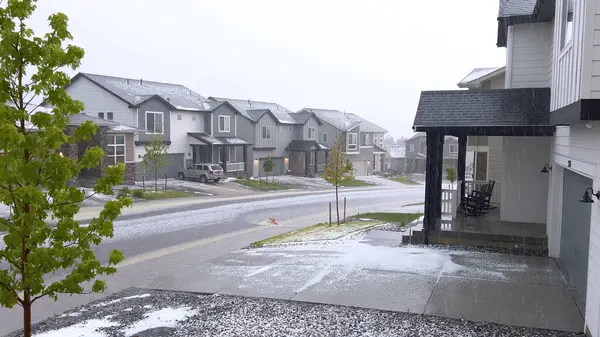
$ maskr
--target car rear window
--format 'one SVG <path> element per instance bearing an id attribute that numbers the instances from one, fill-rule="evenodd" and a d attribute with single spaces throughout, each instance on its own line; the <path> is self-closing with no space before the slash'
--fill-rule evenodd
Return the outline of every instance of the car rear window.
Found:
<path id="1" fill-rule="evenodd" d="M 212 170 L 222 170 L 221 166 L 219 165 L 210 165 Z"/>

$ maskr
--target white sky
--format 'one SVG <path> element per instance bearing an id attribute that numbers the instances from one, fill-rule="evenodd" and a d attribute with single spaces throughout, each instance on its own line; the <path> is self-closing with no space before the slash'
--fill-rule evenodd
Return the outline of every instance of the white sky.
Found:
<path id="1" fill-rule="evenodd" d="M 37 33 L 45 31 L 47 15 L 58 10 L 70 17 L 70 28 L 76 43 L 85 49 L 86 55 L 80 71 L 182 84 L 205 96 L 217 96 L 277 102 L 293 110 L 309 107 L 337 109 L 355 113 L 387 129 L 392 136 L 409 136 L 421 90 L 457 89 L 456 85 L 472 68 L 505 65 L 505 49 L 495 47 L 496 40 L 498 0 L 435 0 L 425 1 L 389 0 L 306 0 L 298 1 L 276 0 L 169 0 L 40 0 L 38 10 L 32 20 L 32 26 Z"/>

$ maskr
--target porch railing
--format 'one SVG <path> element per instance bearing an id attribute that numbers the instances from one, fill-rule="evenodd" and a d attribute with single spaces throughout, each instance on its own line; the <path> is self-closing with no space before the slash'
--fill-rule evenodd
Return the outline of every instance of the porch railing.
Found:
<path id="1" fill-rule="evenodd" d="M 477 190 L 481 190 L 482 186 L 488 183 L 488 181 L 465 181 L 465 192 L 467 195 L 471 195 L 472 191 Z M 499 204 L 500 200 L 501 182 L 499 181 L 495 181 L 494 187 L 492 192 L 492 196 L 490 202 L 495 204 Z M 457 184 L 457 189 L 458 191 L 461 185 Z"/>
<path id="2" fill-rule="evenodd" d="M 244 162 L 227 162 L 226 167 L 226 172 L 232 172 L 243 171 L 244 169 Z"/>
<path id="3" fill-rule="evenodd" d="M 453 214 L 452 212 L 453 208 L 453 203 L 454 195 L 456 191 L 452 189 L 442 189 L 442 215 L 446 215 Z"/>
<path id="4" fill-rule="evenodd" d="M 317 172 L 324 172 L 325 170 L 326 164 L 324 163 L 322 164 L 317 164 Z"/>

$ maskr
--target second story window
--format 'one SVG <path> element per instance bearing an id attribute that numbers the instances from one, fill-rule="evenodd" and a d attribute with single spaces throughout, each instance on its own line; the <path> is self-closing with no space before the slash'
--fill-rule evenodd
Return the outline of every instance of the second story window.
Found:
<path id="1" fill-rule="evenodd" d="M 110 166 L 114 165 L 118 163 L 125 163 L 126 154 L 125 143 L 125 135 L 110 135 L 107 137 L 106 152 L 106 156 Z"/>
<path id="2" fill-rule="evenodd" d="M 161 112 L 156 112 L 146 111 L 146 129 L 147 133 L 160 134 L 164 133 L 163 122 L 163 113 Z"/>
<path id="3" fill-rule="evenodd" d="M 415 147 L 414 144 L 410 144 L 409 147 L 409 152 L 413 152 L 415 151 Z"/>
<path id="4" fill-rule="evenodd" d="M 458 145 L 456 144 L 450 144 L 449 147 L 449 154 L 452 156 L 457 156 L 458 154 Z"/>
<path id="5" fill-rule="evenodd" d="M 361 146 L 367 146 L 371 145 L 369 141 L 369 134 L 361 134 Z"/>
<path id="6" fill-rule="evenodd" d="M 114 119 L 114 115 L 113 112 L 108 112 L 106 113 L 107 117 L 108 120 L 112 120 Z"/>
<path id="7" fill-rule="evenodd" d="M 98 114 L 98 118 L 101 119 L 105 119 L 105 116 L 104 112 L 99 112 Z"/>
<path id="8" fill-rule="evenodd" d="M 309 126 L 308 131 L 307 139 L 315 139 L 315 128 L 310 127 Z"/>
<path id="9" fill-rule="evenodd" d="M 177 120 L 180 121 L 182 120 L 182 115 L 181 114 L 177 114 Z"/>
<path id="10" fill-rule="evenodd" d="M 327 143 L 328 141 L 328 135 L 327 133 L 323 133 L 322 136 L 322 141 L 323 143 Z"/>
<path id="11" fill-rule="evenodd" d="M 262 129 L 262 139 L 271 139 L 271 128 L 267 126 L 263 126 Z"/>
<path id="12" fill-rule="evenodd" d="M 573 36 L 573 18 L 574 4 L 572 0 L 562 0 L 562 9 L 561 40 L 561 50 L 572 40 Z"/>
<path id="13" fill-rule="evenodd" d="M 230 116 L 228 116 L 220 115 L 218 121 L 218 128 L 219 132 L 230 132 Z"/>
<path id="14" fill-rule="evenodd" d="M 358 139 L 357 138 L 357 133 L 349 133 L 348 136 L 348 147 L 347 145 L 348 150 L 356 150 L 358 145 L 357 144 Z"/>

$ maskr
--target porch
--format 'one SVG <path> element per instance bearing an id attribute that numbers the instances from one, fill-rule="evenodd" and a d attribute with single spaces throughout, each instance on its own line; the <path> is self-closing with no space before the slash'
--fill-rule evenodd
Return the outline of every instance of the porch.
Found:
<path id="1" fill-rule="evenodd" d="M 232 174 L 238 172 L 246 172 L 247 168 L 247 149 L 251 144 L 237 137 L 216 137 L 203 133 L 188 133 L 192 156 L 192 160 L 185 164 L 188 165 L 194 163 L 212 163 L 221 165 L 225 173 Z"/>
<path id="2" fill-rule="evenodd" d="M 325 171 L 329 148 L 322 144 L 320 144 L 315 141 L 303 141 L 293 140 L 286 149 L 290 153 L 289 168 L 291 175 L 308 176 L 315 176 Z"/>
<path id="3" fill-rule="evenodd" d="M 476 92 L 463 91 L 423 92 L 414 125 L 415 131 L 424 131 L 427 135 L 425 196 L 424 215 L 421 228 L 417 227 L 405 241 L 416 243 L 432 243 L 517 248 L 545 251 L 547 247 L 546 230 L 548 175 L 540 171 L 550 161 L 550 138 L 555 130 L 548 125 L 548 89 L 517 89 Z M 449 135 L 458 137 L 457 185 L 453 190 L 442 187 L 444 138 Z M 468 139 L 477 137 L 489 139 L 499 145 L 493 152 L 490 147 L 485 166 L 480 156 L 480 164 L 475 166 L 472 177 L 466 177 L 466 156 Z M 485 194 L 490 180 L 494 184 L 485 200 L 479 196 Z M 478 101 L 485 101 L 485 105 L 472 105 Z M 470 205 L 466 210 L 460 205 Z M 473 177 L 482 179 L 473 181 Z"/>

